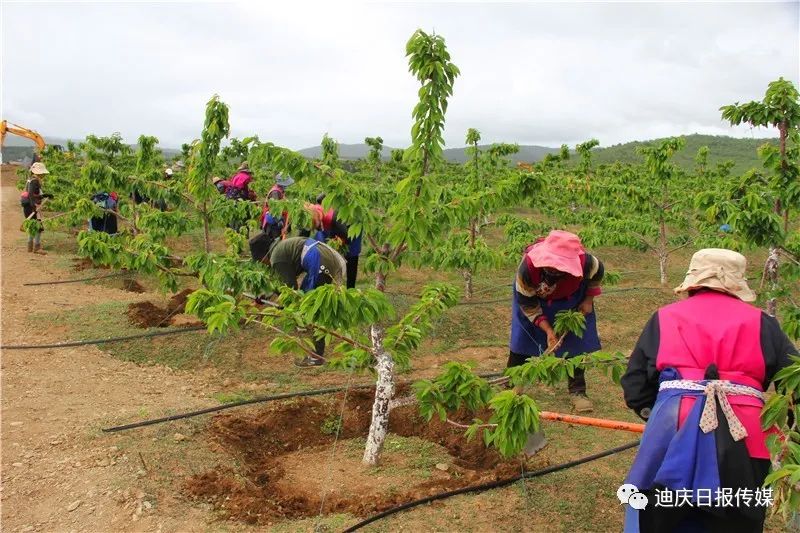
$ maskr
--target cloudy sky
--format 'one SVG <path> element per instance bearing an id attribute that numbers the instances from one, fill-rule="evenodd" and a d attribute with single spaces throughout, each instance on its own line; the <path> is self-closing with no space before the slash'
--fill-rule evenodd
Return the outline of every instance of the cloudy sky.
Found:
<path id="1" fill-rule="evenodd" d="M 317 144 L 325 131 L 342 143 L 362 142 L 365 136 L 381 135 L 390 146 L 407 146 L 417 85 L 407 70 L 404 44 L 417 27 L 444 35 L 454 63 L 461 69 L 447 115 L 446 138 L 448 146 L 462 146 L 467 127 L 479 128 L 485 141 L 557 146 L 598 138 L 602 145 L 696 132 L 751 137 L 774 135 L 772 131 L 728 127 L 719 120 L 719 106 L 762 97 L 768 82 L 782 76 L 798 84 L 800 2 L 787 3 L 439 3 L 350 3 L 306 4 L 283 2 L 243 3 L 2 3 L 2 117 L 49 135 L 75 138 L 118 131 L 133 142 L 141 132 L 158 136 L 162 145 L 175 147 L 200 135 L 205 101 L 216 92 L 230 106 L 233 135 L 254 135 L 295 149 Z"/>

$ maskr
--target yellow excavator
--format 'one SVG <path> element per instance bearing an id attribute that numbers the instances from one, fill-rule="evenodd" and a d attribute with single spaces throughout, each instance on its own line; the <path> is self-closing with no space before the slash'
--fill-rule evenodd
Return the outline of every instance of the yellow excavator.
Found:
<path id="1" fill-rule="evenodd" d="M 41 154 L 46 146 L 44 138 L 37 132 L 2 119 L 0 122 L 0 148 L 4 146 L 6 134 L 8 133 L 33 140 L 37 147 L 37 153 Z M 56 146 L 56 148 L 61 148 L 60 146 Z"/>

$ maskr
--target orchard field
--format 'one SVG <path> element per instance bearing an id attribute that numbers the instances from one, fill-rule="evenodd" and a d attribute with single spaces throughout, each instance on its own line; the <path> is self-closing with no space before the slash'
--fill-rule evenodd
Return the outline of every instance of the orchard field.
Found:
<path id="1" fill-rule="evenodd" d="M 513 143 L 481 148 L 479 130 L 465 131 L 468 160 L 459 166 L 441 160 L 447 103 L 460 74 L 440 37 L 417 31 L 407 45 L 410 73 L 420 82 L 419 101 L 412 113 L 411 146 L 381 160 L 381 137 L 364 139 L 374 149 L 365 161 L 339 161 L 335 139 L 323 137 L 323 156 L 316 161 L 257 138 L 229 139 L 228 107 L 216 96 L 208 101 L 203 132 L 175 161 L 164 161 L 156 138 L 143 135 L 133 148 L 116 136 L 90 137 L 62 152 L 46 151 L 44 188 L 55 196 L 43 209 L 43 221 L 21 221 L 18 194 L 26 173 L 8 165 L 2 172 L 3 479 L 3 522 L 8 531 L 341 531 L 374 514 L 418 498 L 539 470 L 637 441 L 638 434 L 541 420 L 539 411 L 570 412 L 565 377 L 579 365 L 586 368 L 595 417 L 639 423 L 623 401 L 618 379 L 643 325 L 658 307 L 673 301 L 693 251 L 704 246 L 728 246 L 747 254 L 750 283 L 790 336 L 800 338 L 799 104 L 797 90 L 783 78 L 770 84 L 763 101 L 723 107 L 724 120 L 779 128 L 780 138 L 759 149 L 762 167 L 735 174 L 729 164 L 708 165 L 708 148 L 693 154 L 696 168 L 684 171 L 671 162 L 686 144 L 679 136 L 643 146 L 639 162 L 595 162 L 593 139 L 529 165 L 512 166 Z M 588 463 L 488 491 L 462 495 L 413 508 L 365 526 L 364 531 L 618 531 L 624 514 L 615 494 L 635 455 L 635 448 Z M 516 392 L 497 380 L 508 358 L 511 283 L 524 246 L 555 228 L 575 231 L 606 267 L 604 294 L 595 301 L 603 351 L 565 361 L 548 355 L 532 360 L 504 378 L 526 392 Z M 247 240 L 257 232 L 261 205 L 278 172 L 296 178 L 284 201 L 270 201 L 270 213 L 286 211 L 295 229 L 312 222 L 305 205 L 319 193 L 365 242 L 356 289 L 331 284 L 303 293 L 280 286 L 268 267 L 249 259 Z M 795 363 L 786 388 L 773 393 L 764 413 L 765 424 L 779 424 L 791 438 L 772 447 L 783 464 L 771 481 L 778 500 L 767 529 L 779 532 L 800 501 L 800 435 L 789 417 L 800 376 Z M 339 387 L 339 392 L 259 403 L 119 432 L 102 431 L 109 427 L 272 395 Z M 217 194 L 210 178 L 231 175 L 245 159 L 253 170 L 257 201 L 233 201 Z M 120 233 L 86 232 L 85 219 L 108 214 L 89 199 L 98 191 L 118 191 Z M 291 361 L 313 350 L 313 337 L 327 340 L 328 365 L 299 369 Z M 178 334 L 66 347 L 22 349 L 8 347 L 174 332 Z M 550 445 L 527 460 L 520 453 L 525 437 L 542 424 Z M 573 311 L 556 322 L 557 332 L 581 331 L 583 316 Z M 25 241 L 43 226 L 46 255 L 26 253 Z M 134 190 L 168 207 L 129 202 Z M 78 283 L 23 285 L 97 277 Z M 251 296 L 279 294 L 265 305 Z"/>

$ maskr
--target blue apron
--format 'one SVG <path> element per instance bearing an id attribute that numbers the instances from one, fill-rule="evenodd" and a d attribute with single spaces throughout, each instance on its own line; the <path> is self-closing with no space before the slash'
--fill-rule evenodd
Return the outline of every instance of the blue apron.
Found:
<path id="1" fill-rule="evenodd" d="M 306 274 L 300 286 L 300 291 L 307 292 L 314 289 L 323 284 L 323 279 L 321 274 L 322 256 L 318 244 L 322 241 L 317 241 L 313 239 L 306 239 L 304 246 L 305 255 L 302 257 L 301 264 L 302 269 Z"/>
<path id="2" fill-rule="evenodd" d="M 700 417 L 706 401 L 705 392 L 679 389 L 666 389 L 659 392 L 644 432 L 639 449 L 630 471 L 624 482 L 635 485 L 641 491 L 649 490 L 657 486 L 665 487 L 670 490 L 689 489 L 692 495 L 696 495 L 698 489 L 708 489 L 713 496 L 721 484 L 717 459 L 715 432 L 704 433 L 699 427 Z M 624 533 L 639 533 L 638 511 L 626 505 Z M 696 399 L 682 426 L 678 429 L 679 414 L 681 397 L 692 396 Z M 662 370 L 659 381 L 682 379 L 673 367 Z M 656 501 L 649 501 L 648 506 L 655 505 Z M 693 503 L 696 498 L 689 498 Z"/>
<path id="3" fill-rule="evenodd" d="M 519 305 L 515 282 L 512 286 L 512 321 L 509 348 L 511 352 L 524 355 L 539 356 L 547 349 L 547 337 L 545 331 L 530 322 Z M 586 329 L 582 337 L 569 333 L 554 354 L 559 357 L 569 357 L 597 351 L 601 348 L 596 322 L 596 315 L 593 310 L 586 318 Z M 552 300 L 539 299 L 544 314 L 552 326 L 555 316 L 559 311 L 575 309 L 585 297 L 588 288 L 588 284 L 585 280 L 580 283 L 578 290 L 566 299 Z"/>

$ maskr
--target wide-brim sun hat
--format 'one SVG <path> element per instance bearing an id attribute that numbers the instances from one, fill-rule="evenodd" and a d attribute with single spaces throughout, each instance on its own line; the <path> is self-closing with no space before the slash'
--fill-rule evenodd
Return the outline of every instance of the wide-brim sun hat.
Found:
<path id="1" fill-rule="evenodd" d="M 283 187 L 288 187 L 295 183 L 295 180 L 291 176 L 285 175 L 278 173 L 276 176 L 276 185 Z"/>
<path id="2" fill-rule="evenodd" d="M 212 177 L 212 183 L 215 184 L 221 181 L 223 181 L 222 178 L 218 177 L 214 176 L 216 177 Z"/>
<path id="3" fill-rule="evenodd" d="M 35 175 L 42 175 L 49 174 L 49 172 L 46 168 L 44 164 L 40 162 L 34 162 L 30 168 L 30 172 Z"/>
<path id="4" fill-rule="evenodd" d="M 551 268 L 578 277 L 583 277 L 583 267 L 581 263 L 580 255 L 586 253 L 578 235 L 562 230 L 553 230 L 541 241 L 533 245 L 526 255 L 536 268 Z"/>
<path id="5" fill-rule="evenodd" d="M 746 258 L 740 253 L 726 249 L 711 248 L 698 250 L 692 257 L 684 282 L 674 289 L 674 293 L 681 293 L 701 288 L 706 288 L 727 293 L 746 302 L 756 301 L 756 293 L 749 288 L 746 279 Z"/>
<path id="6" fill-rule="evenodd" d="M 244 172 L 249 173 L 251 172 L 247 161 L 243 161 L 237 170 L 237 172 Z"/>

